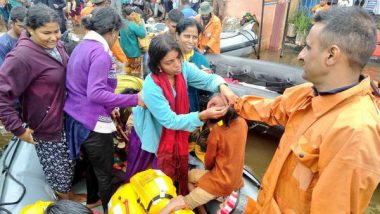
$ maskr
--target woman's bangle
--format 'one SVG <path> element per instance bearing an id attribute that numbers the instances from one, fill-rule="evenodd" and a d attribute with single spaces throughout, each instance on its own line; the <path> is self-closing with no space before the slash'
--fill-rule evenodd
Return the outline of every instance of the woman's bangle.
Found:
<path id="1" fill-rule="evenodd" d="M 223 83 L 219 85 L 218 88 L 219 93 L 222 91 L 220 89 L 222 85 L 224 85 L 228 87 L 228 84 L 227 83 Z"/>

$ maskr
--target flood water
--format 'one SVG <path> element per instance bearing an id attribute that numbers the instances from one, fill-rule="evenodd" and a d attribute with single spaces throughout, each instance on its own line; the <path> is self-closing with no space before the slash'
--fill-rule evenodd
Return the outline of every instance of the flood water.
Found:
<path id="1" fill-rule="evenodd" d="M 249 133 L 246 149 L 246 163 L 252 170 L 257 177 L 261 179 L 262 178 L 269 163 L 273 155 L 278 143 L 278 139 L 273 138 L 255 133 Z M 296 66 L 301 66 L 301 64 L 296 60 L 297 52 L 290 50 L 285 50 L 282 58 L 279 57 L 279 53 L 275 53 L 266 51 L 261 53 L 261 59 L 285 64 L 290 64 Z M 378 187 L 366 212 L 366 214 L 380 214 L 380 187 Z M 365 69 L 373 78 L 378 79 L 378 74 L 380 74 L 380 64 L 369 63 L 371 64 Z M 8 134 L 4 136 L 0 136 L 0 148 L 4 146 L 9 140 L 11 136 Z M 256 58 L 256 56 L 252 55 L 251 58 Z"/>

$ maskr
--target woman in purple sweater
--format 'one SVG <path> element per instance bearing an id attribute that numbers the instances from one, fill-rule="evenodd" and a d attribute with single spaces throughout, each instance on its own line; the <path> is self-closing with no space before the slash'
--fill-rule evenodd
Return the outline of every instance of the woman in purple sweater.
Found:
<path id="1" fill-rule="evenodd" d="M 80 146 L 82 148 L 91 165 L 88 171 L 88 175 L 95 174 L 98 185 L 94 187 L 90 185 L 87 185 L 87 204 L 93 204 L 99 200 L 98 193 L 104 210 L 107 210 L 107 204 L 112 194 L 111 186 L 112 182 L 113 146 L 113 137 L 112 133 L 117 130 L 111 119 L 111 113 L 115 107 L 127 107 L 139 105 L 144 106 L 139 94 L 114 94 L 117 82 L 116 75 L 116 65 L 110 49 L 118 38 L 120 28 L 122 24 L 120 16 L 111 8 L 96 8 L 91 15 L 81 20 L 85 28 L 89 30 L 82 42 L 80 42 L 72 52 L 67 68 L 67 79 L 66 83 L 67 93 L 67 97 L 64 109 L 67 115 L 66 120 L 66 131 L 70 147 L 70 154 L 72 158 L 78 157 Z M 90 176 L 87 176 L 87 184 L 94 182 Z"/>
<path id="2" fill-rule="evenodd" d="M 63 199 L 69 199 L 69 194 L 72 182 L 74 164 L 69 158 L 68 145 L 63 132 L 63 110 L 65 91 L 65 79 L 68 56 L 63 45 L 60 41 L 59 16 L 55 11 L 44 5 L 37 5 L 30 8 L 25 19 L 26 32 L 22 33 L 18 41 L 18 45 L 7 55 L 0 71 L 0 119 L 7 129 L 24 142 L 35 144 L 36 152 L 47 180 L 54 191 Z M 21 105 L 21 114 L 16 110 L 14 103 L 18 99 Z M 22 124 L 26 123 L 28 127 Z"/>

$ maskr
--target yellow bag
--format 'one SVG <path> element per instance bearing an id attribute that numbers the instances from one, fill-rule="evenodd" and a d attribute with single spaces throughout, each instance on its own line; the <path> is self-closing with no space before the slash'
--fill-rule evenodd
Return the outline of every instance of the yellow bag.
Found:
<path id="1" fill-rule="evenodd" d="M 36 203 L 25 206 L 21 211 L 20 214 L 43 214 L 45 210 L 49 205 L 53 203 L 54 202 L 49 201 L 45 202 L 46 201 L 37 201 Z"/>

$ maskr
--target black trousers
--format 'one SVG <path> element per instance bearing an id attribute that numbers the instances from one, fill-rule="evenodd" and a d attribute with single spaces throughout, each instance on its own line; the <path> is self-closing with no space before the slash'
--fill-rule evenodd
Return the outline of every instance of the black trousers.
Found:
<path id="1" fill-rule="evenodd" d="M 111 197 L 113 192 L 112 185 L 113 173 L 112 175 L 113 155 L 113 138 L 112 133 L 106 134 L 91 132 L 88 137 L 82 145 L 85 158 L 88 160 L 87 173 L 86 179 L 87 191 L 87 203 L 93 203 L 97 201 L 100 197 L 104 211 L 107 212 L 107 205 Z"/>

